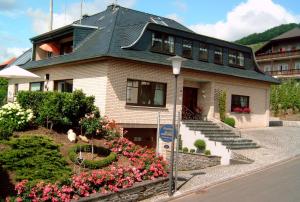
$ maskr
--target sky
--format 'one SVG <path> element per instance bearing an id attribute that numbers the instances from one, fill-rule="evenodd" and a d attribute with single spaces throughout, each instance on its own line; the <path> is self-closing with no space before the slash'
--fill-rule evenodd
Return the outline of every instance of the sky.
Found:
<path id="1" fill-rule="evenodd" d="M 198 33 L 230 41 L 233 41 L 253 33 L 261 32 L 278 25 L 287 23 L 300 22 L 300 0 L 83 0 L 83 14 L 93 14 L 105 10 L 108 5 L 114 2 L 122 6 L 169 18 L 174 19 Z M 49 0 L 0 0 L 0 63 L 14 56 L 18 56 L 24 51 L 31 47 L 31 43 L 29 39 L 34 36 L 48 31 L 49 22 Z M 80 13 L 80 4 L 81 0 L 54 0 L 54 28 L 60 27 L 79 19 Z"/>

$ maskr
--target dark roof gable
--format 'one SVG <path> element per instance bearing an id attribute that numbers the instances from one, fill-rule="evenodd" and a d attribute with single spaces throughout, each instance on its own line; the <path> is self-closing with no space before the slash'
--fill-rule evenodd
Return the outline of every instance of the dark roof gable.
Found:
<path id="1" fill-rule="evenodd" d="M 26 64 L 23 68 L 35 68 L 77 61 L 105 56 L 115 57 L 134 60 L 166 65 L 170 65 L 168 61 L 166 60 L 168 56 L 162 54 L 154 53 L 148 50 L 138 51 L 129 48 L 134 46 L 145 32 L 148 29 L 153 29 L 171 31 L 183 36 L 190 37 L 196 40 L 202 40 L 237 49 L 245 52 L 252 53 L 251 49 L 245 46 L 240 45 L 217 39 L 197 34 L 181 24 L 173 20 L 150 14 L 118 6 L 108 6 L 108 8 L 102 12 L 96 14 L 82 19 L 81 24 L 85 26 L 93 26 L 97 28 L 84 39 L 80 43 L 72 53 L 53 58 L 36 61 L 32 61 Z M 270 82 L 277 82 L 277 80 L 260 72 L 255 71 L 255 67 L 253 70 L 238 70 L 235 68 L 219 65 L 204 63 L 197 61 L 190 60 L 185 63 L 184 68 L 196 69 L 198 70 L 236 76 L 244 78 L 248 78 Z M 79 21 L 75 21 L 71 26 L 81 23 Z M 254 61 L 252 66 L 255 66 Z M 157 22 L 161 20 L 163 22 Z"/>

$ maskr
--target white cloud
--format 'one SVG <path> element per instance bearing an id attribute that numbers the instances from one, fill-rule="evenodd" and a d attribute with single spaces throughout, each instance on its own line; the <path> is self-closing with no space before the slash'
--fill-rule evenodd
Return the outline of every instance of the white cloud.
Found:
<path id="1" fill-rule="evenodd" d="M 21 55 L 22 53 L 28 49 L 29 48 L 25 48 L 11 47 L 8 48 L 0 47 L 0 63 L 1 63 L 13 57 L 17 57 Z"/>
<path id="2" fill-rule="evenodd" d="M 183 11 L 187 11 L 188 9 L 188 7 L 186 3 L 180 0 L 177 0 L 172 3 L 178 10 Z"/>
<path id="3" fill-rule="evenodd" d="M 172 13 L 167 15 L 164 17 L 171 19 L 172 19 L 180 23 L 183 23 L 184 20 L 179 16 L 175 13 Z"/>
<path id="4" fill-rule="evenodd" d="M 66 12 L 54 13 L 53 16 L 53 29 L 58 28 L 71 23 L 76 20 L 80 19 L 80 2 L 76 2 L 78 3 L 72 3 L 67 5 L 67 7 Z M 39 34 L 46 32 L 49 30 L 49 15 L 48 11 L 46 12 L 39 9 L 28 9 L 27 14 L 31 17 L 32 21 L 32 25 L 35 32 Z M 83 14 L 89 14 L 89 15 L 97 13 L 102 11 L 106 9 L 107 5 L 111 4 L 114 1 L 110 0 L 92 0 L 94 1 L 85 2 L 83 5 Z M 136 0 L 119 0 L 118 4 L 125 7 L 131 7 L 135 4 Z"/>
<path id="5" fill-rule="evenodd" d="M 278 25 L 282 24 L 295 22 L 299 22 L 299 17 L 294 15 L 286 10 L 285 8 L 280 5 L 275 3 L 271 0 L 248 0 L 245 2 L 241 3 L 228 13 L 225 21 L 219 21 L 214 24 L 199 24 L 191 25 L 190 28 L 196 32 L 200 34 L 216 37 L 221 39 L 230 40 L 235 40 L 250 34 L 257 32 L 261 32 Z"/>

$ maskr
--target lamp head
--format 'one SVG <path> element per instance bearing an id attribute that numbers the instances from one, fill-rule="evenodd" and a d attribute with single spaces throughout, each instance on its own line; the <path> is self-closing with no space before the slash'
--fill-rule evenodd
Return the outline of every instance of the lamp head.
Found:
<path id="1" fill-rule="evenodd" d="M 186 61 L 186 59 L 176 55 L 176 56 L 171 57 L 166 60 L 168 60 L 172 62 L 173 73 L 174 75 L 178 75 L 180 74 L 181 66 L 183 61 Z"/>

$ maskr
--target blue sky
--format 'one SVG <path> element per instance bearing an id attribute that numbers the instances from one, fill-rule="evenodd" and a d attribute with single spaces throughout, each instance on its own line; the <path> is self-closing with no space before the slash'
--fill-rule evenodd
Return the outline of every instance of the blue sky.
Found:
<path id="1" fill-rule="evenodd" d="M 235 40 L 243 36 L 256 32 L 260 32 L 277 25 L 285 23 L 295 22 L 299 23 L 300 19 L 300 2 L 296 0 L 197 0 L 118 0 L 118 4 L 123 6 L 158 15 L 175 19 L 197 32 L 203 34 L 227 40 Z M 12 56 L 20 54 L 31 45 L 29 38 L 46 31 L 48 26 L 49 0 L 0 0 L 0 62 Z M 54 0 L 54 26 L 59 27 L 71 22 L 79 17 L 80 9 L 80 0 Z M 104 10 L 108 4 L 115 2 L 112 0 L 84 0 L 83 13 L 92 14 Z"/>

